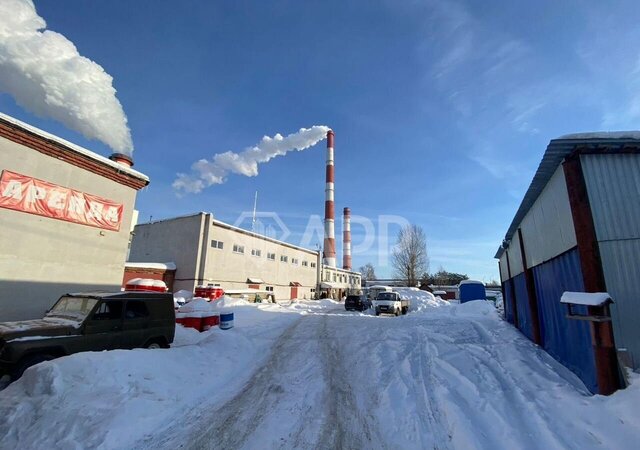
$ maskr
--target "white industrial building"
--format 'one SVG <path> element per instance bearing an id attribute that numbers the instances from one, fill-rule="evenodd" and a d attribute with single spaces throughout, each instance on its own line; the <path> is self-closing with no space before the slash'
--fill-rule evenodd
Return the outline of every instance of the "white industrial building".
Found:
<path id="1" fill-rule="evenodd" d="M 0 113 L 0 321 L 40 318 L 58 297 L 68 292 L 101 289 L 119 289 L 121 285 L 137 191 L 149 183 L 149 178 L 131 168 L 132 160 L 124 155 L 114 155 L 109 159 L 10 117 Z"/>
<path id="2" fill-rule="evenodd" d="M 183 289 L 193 292 L 197 285 L 218 285 L 227 291 L 250 292 L 254 290 L 264 296 L 273 295 L 275 299 L 304 298 L 310 299 L 325 295 L 337 299 L 348 292 L 361 290 L 361 277 L 359 273 L 321 264 L 320 253 L 233 226 L 215 219 L 211 213 L 200 212 L 195 214 L 142 224 L 135 226 L 129 258 L 131 262 L 173 261 L 176 265 L 174 292 Z"/>

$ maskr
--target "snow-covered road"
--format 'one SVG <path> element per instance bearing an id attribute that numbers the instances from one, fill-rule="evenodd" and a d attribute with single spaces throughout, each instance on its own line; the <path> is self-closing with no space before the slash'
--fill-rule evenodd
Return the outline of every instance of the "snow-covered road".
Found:
<path id="1" fill-rule="evenodd" d="M 616 448 L 632 448 L 640 433 L 636 427 L 624 425 L 624 418 L 613 415 L 605 419 L 605 427 L 594 427 L 594 421 L 603 421 L 578 379 L 551 358 L 483 308 L 460 316 L 454 307 L 441 314 L 408 316 L 397 318 L 348 313 L 339 307 L 305 315 L 288 327 L 276 342 L 269 357 L 240 392 L 215 408 L 205 404 L 189 431 L 176 426 L 160 439 L 145 443 L 148 449 L 180 447 L 196 449 L 235 448 L 439 448 L 546 448 L 606 448 L 617 441 Z M 611 427 L 618 430 L 613 437 Z"/>
<path id="2" fill-rule="evenodd" d="M 80 354 L 38 365 L 0 394 L 0 435 L 4 436 L 0 448 L 199 449 L 343 448 L 364 449 L 475 449 L 635 449 L 640 441 L 640 379 L 632 375 L 633 386 L 610 397 L 590 396 L 578 378 L 500 319 L 488 302 L 474 302 L 463 305 L 431 304 L 405 316 L 397 317 L 345 312 L 343 306 L 329 301 L 300 301 L 287 306 L 235 304 L 236 329 L 203 333 L 180 329 L 173 349 L 161 351 L 138 350 Z"/>

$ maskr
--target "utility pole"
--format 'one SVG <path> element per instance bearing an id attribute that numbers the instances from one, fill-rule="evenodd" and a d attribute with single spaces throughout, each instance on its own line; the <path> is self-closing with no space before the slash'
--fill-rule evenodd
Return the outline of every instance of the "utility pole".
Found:
<path id="1" fill-rule="evenodd" d="M 257 203 L 258 191 L 255 192 L 254 203 L 253 211 L 252 224 L 252 232 L 255 232 L 256 216 Z"/>

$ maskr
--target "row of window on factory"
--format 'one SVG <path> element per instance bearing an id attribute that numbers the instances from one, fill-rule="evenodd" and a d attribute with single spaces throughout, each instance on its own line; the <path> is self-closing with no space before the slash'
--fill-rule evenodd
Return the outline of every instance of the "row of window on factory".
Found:
<path id="1" fill-rule="evenodd" d="M 233 244 L 233 253 L 240 254 L 245 254 L 245 245 Z M 222 241 L 212 240 L 211 243 L 211 248 L 222 249 L 224 248 L 224 244 Z M 303 260 L 301 263 L 303 267 L 316 268 L 316 262 L 311 262 Z M 251 249 L 251 255 L 255 257 L 262 257 L 262 251 L 259 249 Z M 266 255 L 267 260 L 274 261 L 276 260 L 276 253 L 267 252 Z M 280 255 L 280 261 L 284 263 L 288 263 L 290 258 L 286 255 Z M 291 257 L 291 265 L 300 265 L 300 259 Z"/>
<path id="2" fill-rule="evenodd" d="M 338 274 L 334 272 L 325 271 L 324 280 L 326 282 L 334 282 L 345 283 L 348 281 L 349 284 L 358 284 L 359 282 L 358 277 L 344 274 Z"/>

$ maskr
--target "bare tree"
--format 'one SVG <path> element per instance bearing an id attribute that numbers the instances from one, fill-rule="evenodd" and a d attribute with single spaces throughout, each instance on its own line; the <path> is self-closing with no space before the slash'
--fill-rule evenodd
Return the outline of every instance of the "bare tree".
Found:
<path id="1" fill-rule="evenodd" d="M 426 235 L 421 227 L 416 225 L 408 225 L 401 229 L 398 235 L 397 242 L 392 255 L 392 262 L 397 278 L 406 280 L 407 286 L 412 287 L 417 285 L 420 276 L 426 272 L 428 272 L 429 262 L 427 251 Z"/>
<path id="2" fill-rule="evenodd" d="M 370 262 L 359 268 L 361 275 L 362 273 L 362 280 L 363 282 L 368 281 L 372 281 L 377 279 L 375 273 L 374 267 Z"/>

